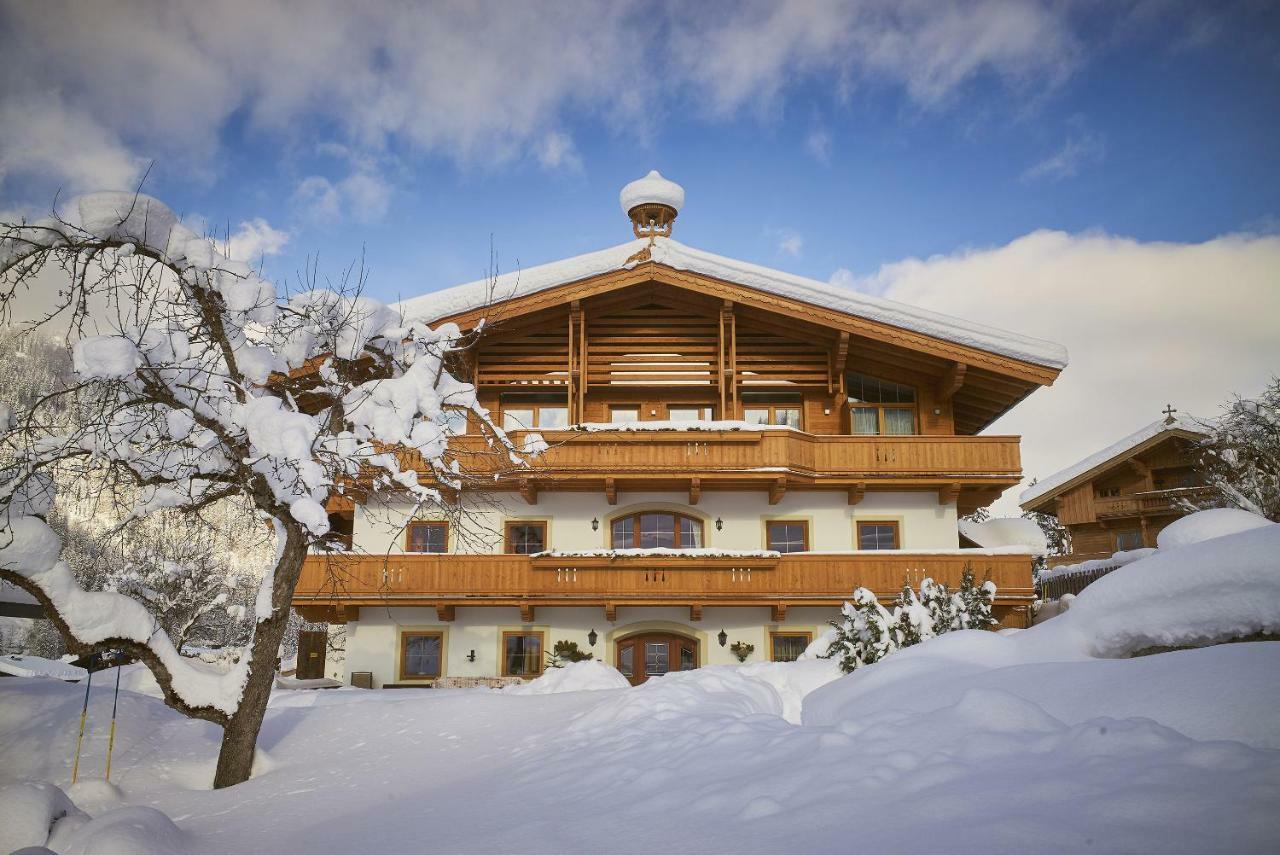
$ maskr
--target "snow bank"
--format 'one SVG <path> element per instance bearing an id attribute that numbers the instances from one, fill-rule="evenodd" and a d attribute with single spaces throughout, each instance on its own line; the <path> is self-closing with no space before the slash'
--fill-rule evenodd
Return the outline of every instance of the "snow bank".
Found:
<path id="1" fill-rule="evenodd" d="M 1196 512 L 1175 521 L 1160 532 L 1156 538 L 1159 549 L 1179 548 L 1211 539 L 1276 524 L 1259 515 L 1235 508 L 1218 508 Z"/>
<path id="2" fill-rule="evenodd" d="M 0 672 L 21 677 L 41 677 L 72 681 L 80 681 L 88 675 L 86 669 L 68 663 L 25 654 L 14 654 L 12 655 L 0 655 Z"/>
<path id="3" fill-rule="evenodd" d="M 616 669 L 596 659 L 577 662 L 569 662 L 558 668 L 549 668 L 539 677 L 526 683 L 511 685 L 499 690 L 504 694 L 515 695 L 537 695 L 570 692 L 608 690 L 630 688 L 630 682 Z"/>
<path id="4" fill-rule="evenodd" d="M 962 518 L 957 525 L 962 534 L 983 548 L 1023 547 L 1033 554 L 1046 554 L 1048 547 L 1044 533 L 1034 521 L 1020 517 L 992 518 L 979 524 Z"/>
<path id="5" fill-rule="evenodd" d="M 88 820 L 87 815 L 80 811 L 61 789 L 51 784 L 31 782 L 0 787 L 0 852 L 8 853 L 24 847 L 44 846 L 60 824 L 76 826 Z"/>

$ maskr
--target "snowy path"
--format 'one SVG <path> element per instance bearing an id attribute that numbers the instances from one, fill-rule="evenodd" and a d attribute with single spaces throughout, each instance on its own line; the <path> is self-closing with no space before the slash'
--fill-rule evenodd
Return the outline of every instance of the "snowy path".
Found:
<path id="1" fill-rule="evenodd" d="M 1268 851 L 1280 837 L 1280 752 L 1258 748 L 1280 737 L 1258 710 L 1276 708 L 1276 690 L 1257 676 L 1280 671 L 1280 643 L 1265 642 L 1112 662 L 1091 670 L 1079 663 L 1024 665 L 988 672 L 982 686 L 959 694 L 916 692 L 912 704 L 883 688 L 851 714 L 844 681 L 814 694 L 837 723 L 797 725 L 781 719 L 779 694 L 747 669 L 710 668 L 633 689 L 516 697 L 478 691 L 280 693 L 273 702 L 261 743 L 270 760 L 251 782 L 222 792 L 195 789 L 211 772 L 215 729 L 179 718 L 148 696 L 123 695 L 114 776 L 131 803 L 157 806 L 185 831 L 192 853 L 279 852 L 718 852 L 773 853 L 861 845 L 886 851 L 1148 852 L 1157 834 L 1164 852 Z M 77 687 L 42 681 L 0 682 L 0 783 L 37 777 L 65 784 L 81 694 Z M 1128 683 L 1153 684 L 1170 673 L 1210 675 L 1200 691 L 1179 682 L 1171 686 L 1201 721 L 1216 719 L 1219 733 L 1242 741 L 1196 741 L 1152 720 L 1111 718 L 1106 692 Z M 96 690 L 85 772 L 100 777 L 110 692 Z M 71 794 L 91 814 L 107 806 L 91 786 Z M 1116 715 L 1133 714 L 1135 693 L 1115 693 Z M 1185 710 L 1174 716 L 1191 729 L 1199 726 Z"/>

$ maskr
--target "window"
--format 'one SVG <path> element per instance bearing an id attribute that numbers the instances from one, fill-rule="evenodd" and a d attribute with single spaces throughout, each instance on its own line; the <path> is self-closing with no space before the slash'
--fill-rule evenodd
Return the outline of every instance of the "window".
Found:
<path id="1" fill-rule="evenodd" d="M 432 553 L 446 553 L 448 548 L 448 522 L 412 522 L 407 526 L 405 552 Z"/>
<path id="2" fill-rule="evenodd" d="M 501 400 L 503 430 L 552 429 L 566 428 L 568 424 L 568 408 L 564 397 L 552 395 L 523 395 L 519 396 L 504 396 Z"/>
<path id="3" fill-rule="evenodd" d="M 707 421 L 715 420 L 714 407 L 707 405 L 692 405 L 688 406 L 668 406 L 668 420 L 678 422 Z"/>
<path id="4" fill-rule="evenodd" d="M 442 675 L 443 646 L 443 632 L 404 632 L 401 636 L 401 657 L 400 680 L 436 678 Z"/>
<path id="5" fill-rule="evenodd" d="M 536 677 L 542 673 L 543 665 L 543 632 L 511 631 L 502 634 L 503 653 L 503 676 Z"/>
<path id="6" fill-rule="evenodd" d="M 858 548 L 862 550 L 883 550 L 899 548 L 899 527 L 897 522 L 893 521 L 881 522 L 857 522 Z"/>
<path id="7" fill-rule="evenodd" d="M 446 434 L 452 436 L 466 435 L 468 427 L 468 410 L 452 407 L 448 407 L 443 410 L 443 415 L 445 423 L 444 428 Z"/>
<path id="8" fill-rule="evenodd" d="M 743 420 L 751 424 L 760 424 L 786 426 L 798 430 L 802 429 L 802 399 L 797 395 L 777 396 L 744 395 Z"/>
<path id="9" fill-rule="evenodd" d="M 782 553 L 799 552 L 808 551 L 808 523 L 804 521 L 767 521 L 766 526 L 766 533 L 767 549 Z"/>
<path id="10" fill-rule="evenodd" d="M 1120 491 L 1118 487 L 1106 487 L 1096 489 L 1096 497 L 1103 498 L 1117 497 L 1120 495 Z"/>
<path id="11" fill-rule="evenodd" d="M 916 433 L 916 403 L 915 390 L 911 387 L 858 374 L 850 374 L 845 378 L 851 407 L 851 432 L 856 435 L 911 435 Z"/>
<path id="12" fill-rule="evenodd" d="M 771 661 L 780 662 L 791 662 L 796 661 L 809 645 L 812 639 L 811 633 L 805 632 L 770 632 L 770 655 Z"/>
<path id="13" fill-rule="evenodd" d="M 627 407 L 611 407 L 610 412 L 610 422 L 615 424 L 622 423 L 632 423 L 640 420 L 640 411 L 638 407 L 633 406 Z"/>
<path id="14" fill-rule="evenodd" d="M 354 513 L 348 511 L 327 514 L 330 528 L 327 540 L 331 548 L 342 551 L 352 551 L 353 545 Z"/>
<path id="15" fill-rule="evenodd" d="M 1125 551 L 1143 548 L 1144 544 L 1141 530 L 1116 531 L 1116 551 Z"/>
<path id="16" fill-rule="evenodd" d="M 506 554 L 532 554 L 545 551 L 546 547 L 546 533 L 547 525 L 546 521 L 528 522 L 507 522 L 506 527 Z"/>
<path id="17" fill-rule="evenodd" d="M 653 511 L 629 515 L 614 520 L 612 524 L 611 549 L 698 548 L 703 545 L 703 527 L 701 521 L 684 515 L 668 512 Z"/>

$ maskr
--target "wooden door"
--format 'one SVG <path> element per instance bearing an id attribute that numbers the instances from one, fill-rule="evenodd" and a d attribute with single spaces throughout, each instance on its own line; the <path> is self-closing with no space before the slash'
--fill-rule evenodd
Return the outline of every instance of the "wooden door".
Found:
<path id="1" fill-rule="evenodd" d="M 299 631 L 296 679 L 319 679 L 324 677 L 327 643 L 327 632 L 322 631 Z"/>
<path id="2" fill-rule="evenodd" d="M 621 673 L 634 685 L 639 685 L 652 676 L 658 676 L 673 671 L 693 670 L 698 667 L 698 645 L 694 639 L 669 633 L 645 633 L 626 637 L 617 643 L 616 665 Z"/>

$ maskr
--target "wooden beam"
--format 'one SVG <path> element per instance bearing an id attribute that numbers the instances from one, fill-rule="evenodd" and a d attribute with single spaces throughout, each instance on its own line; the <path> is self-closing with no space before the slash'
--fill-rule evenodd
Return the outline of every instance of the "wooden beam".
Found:
<path id="1" fill-rule="evenodd" d="M 342 609 L 342 613 L 343 621 L 347 623 L 354 622 L 358 622 L 360 609 L 358 606 L 344 606 Z"/>
<path id="2" fill-rule="evenodd" d="M 949 402 L 964 385 L 968 366 L 962 362 L 953 362 L 938 383 L 936 396 L 938 402 Z"/>
<path id="3" fill-rule="evenodd" d="M 455 620 L 455 606 L 452 604 L 437 603 L 436 608 L 437 616 L 440 621 L 451 622 Z"/>
<path id="4" fill-rule="evenodd" d="M 519 487 L 519 492 L 526 502 L 531 505 L 536 505 L 538 500 L 538 488 L 536 482 L 526 479 L 521 479 Z"/>
<path id="5" fill-rule="evenodd" d="M 610 622 L 616 622 L 617 616 L 617 603 L 606 602 L 604 606 L 605 616 L 606 620 Z"/>
<path id="6" fill-rule="evenodd" d="M 828 384 L 828 394 L 834 394 L 837 390 L 844 391 L 844 376 L 849 350 L 850 336 L 847 331 L 840 331 L 839 336 L 832 354 L 832 361 Z"/>
<path id="7" fill-rule="evenodd" d="M 774 623 L 781 623 L 785 621 L 787 609 L 787 604 L 783 603 L 775 603 L 770 606 L 771 612 L 771 621 Z"/>
<path id="8" fill-rule="evenodd" d="M 848 489 L 848 505 L 853 506 L 859 504 L 865 496 L 866 492 L 866 485 L 863 483 L 858 483 Z"/>
<path id="9" fill-rule="evenodd" d="M 690 505 L 698 505 L 701 494 L 701 481 L 699 477 L 693 477 L 690 481 L 688 496 Z"/>
<path id="10" fill-rule="evenodd" d="M 961 488 L 961 484 L 949 484 L 939 488 L 937 493 L 939 505 L 946 505 L 956 501 L 960 493 Z"/>
<path id="11" fill-rule="evenodd" d="M 519 606 L 520 610 L 522 623 L 527 624 L 533 623 L 535 619 L 535 608 L 533 604 L 528 602 L 521 602 Z"/>
<path id="12" fill-rule="evenodd" d="M 609 505 L 617 505 L 617 489 L 616 480 L 612 477 L 605 477 L 605 495 Z"/>
<path id="13" fill-rule="evenodd" d="M 770 486 L 769 491 L 769 505 L 777 505 L 785 495 L 787 488 L 786 478 L 779 477 L 774 480 Z"/>
<path id="14" fill-rule="evenodd" d="M 703 605 L 700 603 L 694 603 L 689 605 L 690 619 L 691 622 L 697 622 L 702 620 L 702 615 Z"/>

